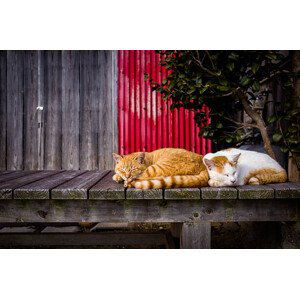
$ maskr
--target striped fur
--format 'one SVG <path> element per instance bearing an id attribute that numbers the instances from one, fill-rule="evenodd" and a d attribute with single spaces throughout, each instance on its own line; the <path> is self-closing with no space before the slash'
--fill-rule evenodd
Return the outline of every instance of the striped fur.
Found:
<path id="1" fill-rule="evenodd" d="M 201 174 L 195 175 L 179 175 L 162 177 L 158 177 L 146 180 L 136 180 L 132 182 L 132 184 L 135 188 L 139 189 L 168 188 L 180 188 L 187 187 L 191 188 L 196 187 L 200 187 L 207 186 L 208 184 L 208 172 L 205 170 L 200 173 Z"/>

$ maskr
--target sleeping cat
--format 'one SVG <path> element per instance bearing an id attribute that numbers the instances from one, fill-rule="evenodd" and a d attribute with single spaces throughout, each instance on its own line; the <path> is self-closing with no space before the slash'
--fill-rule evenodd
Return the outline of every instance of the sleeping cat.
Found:
<path id="1" fill-rule="evenodd" d="M 287 179 L 286 171 L 276 161 L 266 154 L 253 151 L 236 149 L 229 149 L 207 154 L 206 154 L 203 159 L 209 173 L 210 178 L 209 181 L 209 185 L 214 187 L 229 186 L 237 186 L 249 184 L 252 185 L 256 185 L 272 183 L 278 183 L 285 182 Z"/>
<path id="2" fill-rule="evenodd" d="M 171 148 L 164 148 L 150 152 L 138 152 L 123 156 L 117 154 L 113 154 L 116 164 L 115 170 L 116 174 L 112 178 L 117 182 L 124 182 L 124 187 L 134 187 L 140 189 L 163 188 L 170 188 L 193 187 L 208 186 L 208 173 L 204 164 L 203 163 L 203 156 L 183 149 Z"/>

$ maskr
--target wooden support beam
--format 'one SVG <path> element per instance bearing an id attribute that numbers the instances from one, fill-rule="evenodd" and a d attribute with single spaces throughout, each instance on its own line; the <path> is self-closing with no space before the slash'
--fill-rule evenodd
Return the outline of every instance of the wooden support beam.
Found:
<path id="1" fill-rule="evenodd" d="M 185 222 L 187 223 L 183 223 L 182 228 L 180 242 L 180 247 L 183 249 L 210 249 L 211 247 L 211 223 L 209 222 Z"/>

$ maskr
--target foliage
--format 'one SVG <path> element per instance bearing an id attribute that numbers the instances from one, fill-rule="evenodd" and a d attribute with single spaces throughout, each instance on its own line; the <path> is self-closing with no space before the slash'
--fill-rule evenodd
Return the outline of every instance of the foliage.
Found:
<path id="1" fill-rule="evenodd" d="M 241 144 L 254 138 L 260 131 L 265 145 L 270 141 L 266 130 L 268 124 L 276 125 L 277 129 L 272 138 L 273 142 L 279 144 L 283 152 L 292 151 L 299 151 L 299 109 L 292 109 L 290 94 L 293 86 L 293 75 L 290 70 L 290 55 L 284 55 L 278 51 L 157 51 L 161 56 L 161 64 L 169 70 L 168 76 L 159 84 L 147 76 L 145 78 L 150 80 L 152 88 L 162 94 L 163 99 L 172 101 L 171 109 L 182 107 L 196 112 L 195 120 L 201 128 L 201 134 L 206 138 L 210 138 L 216 143 L 230 146 Z M 284 101 L 280 102 L 272 96 L 276 102 L 276 113 L 269 118 L 267 125 L 261 112 L 268 102 L 272 93 L 267 84 L 275 80 L 280 82 L 285 95 Z M 236 116 L 246 110 L 253 120 L 251 124 L 236 120 Z M 208 107 L 212 121 L 208 122 L 207 115 L 204 111 L 204 107 Z M 248 127 L 254 128 L 255 134 L 249 133 Z M 285 129 L 287 121 L 289 126 Z"/>

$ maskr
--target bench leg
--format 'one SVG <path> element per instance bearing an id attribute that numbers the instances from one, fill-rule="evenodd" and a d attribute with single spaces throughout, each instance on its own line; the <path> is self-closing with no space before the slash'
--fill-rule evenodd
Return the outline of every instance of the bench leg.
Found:
<path id="1" fill-rule="evenodd" d="M 180 240 L 180 247 L 183 249 L 207 249 L 211 248 L 211 223 L 209 222 L 192 222 L 188 223 L 183 223 L 182 228 Z"/>

